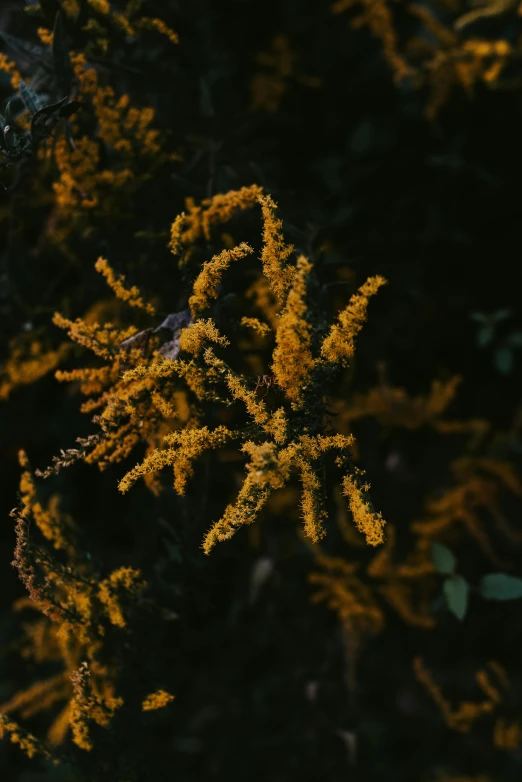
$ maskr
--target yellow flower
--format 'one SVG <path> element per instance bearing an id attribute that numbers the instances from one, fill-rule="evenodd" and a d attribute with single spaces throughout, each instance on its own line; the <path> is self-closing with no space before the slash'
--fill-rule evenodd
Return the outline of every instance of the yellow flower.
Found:
<path id="1" fill-rule="evenodd" d="M 148 695 L 143 701 L 142 706 L 142 710 L 145 711 L 155 710 L 163 708 L 176 698 L 174 696 L 162 689 Z"/>

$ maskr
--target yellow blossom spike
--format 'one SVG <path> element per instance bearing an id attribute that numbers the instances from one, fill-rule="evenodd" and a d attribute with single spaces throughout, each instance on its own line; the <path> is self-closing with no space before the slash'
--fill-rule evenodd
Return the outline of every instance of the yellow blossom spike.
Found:
<path id="1" fill-rule="evenodd" d="M 183 241 L 183 230 L 186 216 L 184 212 L 175 218 L 171 226 L 169 248 L 173 255 L 179 255 Z"/>
<path id="2" fill-rule="evenodd" d="M 323 506 L 323 496 L 324 488 L 317 472 L 308 461 L 301 459 L 297 463 L 299 464 L 302 487 L 301 508 L 304 525 L 304 533 L 314 544 L 323 538 L 326 533 L 324 527 L 324 523 L 327 517 L 327 513 Z"/>
<path id="3" fill-rule="evenodd" d="M 68 702 L 54 719 L 47 732 L 47 738 L 50 746 L 54 748 L 61 744 L 65 739 L 70 727 L 70 705 Z"/>
<path id="4" fill-rule="evenodd" d="M 53 318 L 53 323 L 60 328 L 67 330 L 70 337 L 79 344 L 90 349 L 97 355 L 103 358 L 108 359 L 119 353 L 119 347 L 123 341 L 136 334 L 137 330 L 135 327 L 130 327 L 126 330 L 118 330 L 110 323 L 105 324 L 102 328 L 97 323 L 89 324 L 79 318 L 74 322 L 65 318 L 56 312 Z"/>
<path id="5" fill-rule="evenodd" d="M 0 740 L 6 734 L 9 736 L 11 743 L 19 745 L 20 749 L 30 758 L 38 754 L 47 759 L 51 758 L 51 753 L 44 743 L 31 734 L 26 731 L 17 724 L 4 715 L 0 714 Z"/>
<path id="6" fill-rule="evenodd" d="M 261 258 L 264 274 L 278 300 L 282 302 L 291 284 L 295 268 L 287 264 L 288 259 L 292 254 L 294 249 L 292 245 L 286 245 L 282 231 L 282 221 L 276 217 L 277 206 L 269 195 L 259 195 L 257 199 L 261 206 L 263 221 L 263 243 Z"/>
<path id="7" fill-rule="evenodd" d="M 315 364 L 311 350 L 311 328 L 306 319 L 307 308 L 306 297 L 306 282 L 313 265 L 303 256 L 299 256 L 290 290 L 288 294 L 285 306 L 278 323 L 276 333 L 276 344 L 273 354 L 272 370 L 278 386 L 282 388 L 295 409 L 300 409 L 304 402 L 305 397 L 304 393 L 310 381 L 310 377 Z"/>
<path id="8" fill-rule="evenodd" d="M 165 467 L 173 465 L 175 478 L 174 487 L 178 494 L 184 495 L 187 480 L 193 475 L 193 462 L 206 450 L 221 447 L 234 436 L 232 432 L 222 425 L 213 430 L 209 430 L 206 426 L 199 429 L 185 429 L 173 432 L 164 438 L 164 443 L 169 447 L 162 449 L 155 449 L 139 464 L 127 473 L 119 483 L 119 490 L 123 493 L 127 492 L 137 480 L 147 474 L 159 471 Z"/>
<path id="9" fill-rule="evenodd" d="M 268 499 L 272 490 L 283 488 L 290 476 L 292 465 L 291 458 L 284 451 L 282 456 L 277 451 L 275 444 L 268 442 L 258 444 L 248 441 L 243 445 L 241 450 L 250 456 L 250 461 L 246 466 L 246 476 L 235 503 L 227 506 L 223 515 L 211 528 L 204 537 L 202 547 L 205 554 L 209 554 L 216 543 L 230 539 L 240 527 L 253 523 Z"/>
<path id="10" fill-rule="evenodd" d="M 166 691 L 161 689 L 146 696 L 142 703 L 142 711 L 148 711 L 155 710 L 163 708 L 176 698 Z"/>
<path id="11" fill-rule="evenodd" d="M 70 352 L 70 345 L 64 344 L 53 350 L 46 350 L 39 341 L 33 340 L 28 344 L 17 340 L 11 342 L 11 353 L 3 364 L 0 373 L 0 401 L 5 401 L 18 387 L 31 384 L 43 377 L 57 367 L 60 363 Z"/>
<path id="12" fill-rule="evenodd" d="M 249 390 L 242 379 L 235 373 L 220 359 L 214 354 L 211 348 L 207 348 L 204 355 L 205 362 L 219 374 L 226 383 L 234 399 L 238 400 L 243 402 L 247 411 L 252 417 L 256 423 L 263 425 L 269 420 L 269 413 L 264 402 L 258 398 L 253 390 Z"/>
<path id="13" fill-rule="evenodd" d="M 66 672 L 61 672 L 44 680 L 37 681 L 26 689 L 16 693 L 9 701 L 5 702 L 0 705 L 0 713 L 8 713 L 19 712 L 22 719 L 29 719 L 37 713 L 52 707 L 55 703 L 67 698 L 69 694 L 69 688 Z"/>
<path id="14" fill-rule="evenodd" d="M 360 488 L 352 476 L 344 476 L 342 486 L 344 495 L 348 497 L 350 510 L 356 525 L 360 532 L 364 534 L 369 545 L 376 546 L 380 544 L 384 541 L 384 537 L 383 530 L 385 523 L 380 513 L 376 513 L 372 511 L 369 504 L 364 498 L 364 492 L 367 487 Z"/>
<path id="15" fill-rule="evenodd" d="M 164 21 L 158 18 L 142 17 L 133 23 L 137 29 L 146 29 L 153 30 L 165 36 L 173 44 L 179 44 L 179 38 L 177 33 L 172 30 Z"/>
<path id="16" fill-rule="evenodd" d="M 253 523 L 270 495 L 270 489 L 266 487 L 260 487 L 247 477 L 244 482 L 233 505 L 228 505 L 220 520 L 214 524 L 204 537 L 202 546 L 204 553 L 208 555 L 217 543 L 230 539 L 241 526 Z"/>
<path id="17" fill-rule="evenodd" d="M 67 551 L 74 554 L 74 550 L 67 537 L 59 510 L 59 498 L 55 496 L 51 498 L 47 509 L 44 508 L 38 499 L 35 481 L 29 467 L 27 455 L 21 450 L 19 456 L 20 465 L 25 468 L 20 480 L 21 515 L 25 518 L 33 518 L 44 537 L 52 543 L 55 549 Z"/>
<path id="18" fill-rule="evenodd" d="M 202 203 L 203 207 L 202 222 L 203 233 L 206 239 L 210 239 L 210 233 L 212 225 L 221 225 L 229 221 L 239 213 L 251 208 L 262 193 L 262 189 L 257 185 L 253 185 L 244 187 L 237 191 L 232 191 L 222 194 L 216 194 L 213 198 L 204 200 Z"/>
<path id="19" fill-rule="evenodd" d="M 94 690 L 92 679 L 92 672 L 88 662 L 84 661 L 77 670 L 72 673 L 70 677 L 73 685 L 74 694 L 71 701 L 70 720 L 73 741 L 82 749 L 91 752 L 93 745 L 89 729 L 91 722 L 103 727 L 109 724 L 116 710 L 123 705 L 123 700 L 110 695 L 103 698 L 99 697 Z"/>
<path id="20" fill-rule="evenodd" d="M 196 355 L 200 354 L 206 347 L 208 342 L 213 342 L 226 347 L 229 343 L 228 339 L 220 334 L 212 319 L 201 319 L 197 320 L 182 330 L 179 341 L 180 348 L 184 351 Z"/>
<path id="21" fill-rule="evenodd" d="M 271 332 L 271 328 L 268 324 L 264 323 L 257 318 L 253 317 L 243 317 L 241 320 L 241 324 L 243 327 L 252 329 L 253 331 L 261 337 L 266 337 Z"/>
<path id="22" fill-rule="evenodd" d="M 325 337 L 321 349 L 321 354 L 329 363 L 340 363 L 345 367 L 355 352 L 355 338 L 362 328 L 366 318 L 369 297 L 375 294 L 386 281 L 383 277 L 377 275 L 368 279 L 351 298 L 349 304 L 338 316 L 338 322 L 331 327 L 329 334 Z"/>
<path id="23" fill-rule="evenodd" d="M 211 260 L 205 263 L 193 286 L 193 293 L 189 299 L 189 305 L 193 318 L 208 307 L 211 299 L 217 298 L 219 284 L 224 273 L 232 263 L 245 257 L 253 252 L 253 248 L 246 243 L 242 243 L 236 247 L 224 250 L 219 254 L 214 256 Z"/>
<path id="24" fill-rule="evenodd" d="M 497 705 L 497 694 L 493 687 L 486 698 L 480 701 L 464 701 L 454 708 L 444 696 L 439 685 L 434 680 L 431 674 L 424 664 L 421 658 L 415 658 L 414 663 L 414 669 L 417 680 L 422 684 L 439 708 L 448 726 L 452 729 L 462 733 L 468 733 L 475 722 L 484 716 L 492 713 Z"/>
<path id="25" fill-rule="evenodd" d="M 129 567 L 122 567 L 117 570 L 113 571 L 108 578 L 100 582 L 97 595 L 112 625 L 120 627 L 126 627 L 126 622 L 119 599 L 119 593 L 123 591 L 129 594 L 137 594 L 142 591 L 145 586 L 144 582 L 139 571 Z"/>
<path id="26" fill-rule="evenodd" d="M 135 286 L 128 288 L 125 287 L 125 276 L 121 275 L 117 276 L 112 269 L 106 259 L 99 257 L 95 264 L 95 269 L 104 276 L 109 286 L 114 292 L 119 299 L 127 303 L 132 307 L 141 309 L 145 311 L 150 315 L 154 315 L 156 311 L 152 305 L 144 302 L 139 289 Z"/>
<path id="27" fill-rule="evenodd" d="M 106 15 L 110 14 L 111 9 L 110 4 L 108 0 L 86 0 L 93 9 L 101 14 Z"/>
<path id="28" fill-rule="evenodd" d="M 287 438 L 288 420 L 284 408 L 280 406 L 273 414 L 266 423 L 263 424 L 264 430 L 273 437 L 276 443 L 280 444 L 284 444 Z"/>
<path id="29" fill-rule="evenodd" d="M 13 89 L 18 90 L 20 85 L 21 77 L 17 67 L 16 63 L 10 60 L 5 53 L 1 52 L 0 55 L 0 71 L 11 75 L 11 85 Z"/>

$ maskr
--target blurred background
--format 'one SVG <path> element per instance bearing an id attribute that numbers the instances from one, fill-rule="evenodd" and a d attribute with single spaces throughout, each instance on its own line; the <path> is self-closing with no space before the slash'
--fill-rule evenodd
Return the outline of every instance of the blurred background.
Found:
<path id="1" fill-rule="evenodd" d="M 94 430 L 75 390 L 54 380 L 57 366 L 81 366 L 51 319 L 56 310 L 73 319 L 110 296 L 93 263 L 105 254 L 142 290 L 161 293 L 175 313 L 186 301 L 188 280 L 168 251 L 169 227 L 176 214 L 205 198 L 257 182 L 277 201 L 288 240 L 312 259 L 332 312 L 370 275 L 383 274 L 389 283 L 372 304 L 349 378 L 339 386 L 339 410 L 358 438 L 357 460 L 368 472 L 374 503 L 395 530 L 394 564 L 405 562 L 416 541 L 415 524 L 437 514 L 426 504 L 467 483 L 454 464 L 461 458 L 493 460 L 514 479 L 492 486 L 483 474 L 477 493 L 461 491 L 459 524 L 423 539 L 438 540 L 455 554 L 459 572 L 473 586 L 490 571 L 522 576 L 520 510 L 522 346 L 521 269 L 519 254 L 522 115 L 522 19 L 515 4 L 477 7 L 453 0 L 427 2 L 283 0 L 205 0 L 128 3 L 25 3 L 4 1 L 0 10 L 0 88 L 3 106 L 20 91 L 10 62 L 46 103 L 83 95 L 67 91 L 45 38 L 61 5 L 69 51 L 83 53 L 100 81 L 140 110 L 151 107 L 155 141 L 127 126 L 129 146 L 118 147 L 85 96 L 74 130 L 94 144 L 92 172 L 80 161 L 81 144 L 66 158 L 58 142 L 1 170 L 0 199 L 0 704 L 60 667 L 23 653 L 31 616 L 11 607 L 25 592 L 11 564 L 15 540 L 10 510 L 16 505 L 20 469 L 16 453 L 23 447 L 35 467 L 45 468 L 54 456 Z M 141 568 L 172 616 L 150 632 L 144 652 L 147 671 L 161 671 L 177 701 L 142 739 L 139 723 L 125 740 L 141 746 L 151 780 L 357 780 L 363 782 L 516 781 L 522 773 L 521 644 L 520 600 L 487 602 L 472 589 L 465 617 L 457 620 L 444 601 L 441 575 L 432 574 L 427 588 L 419 584 L 430 621 L 414 621 L 382 593 L 382 629 L 357 630 L 326 602 L 313 602 L 309 574 L 320 568 L 309 548 L 295 534 L 295 520 L 285 504 L 205 558 L 199 545 L 208 521 L 192 524 L 185 510 L 198 502 L 199 476 L 183 501 L 168 492 L 156 499 L 141 485 L 122 498 L 115 487 L 125 468 L 117 464 L 104 471 L 80 463 L 56 477 L 44 493 L 58 493 L 93 553 L 109 569 L 126 563 Z M 453 706 L 484 699 L 475 676 L 494 660 L 507 677 L 500 704 L 464 730 L 453 729 L 414 672 L 414 659 L 421 658 Z M 81 771 L 26 758 L 7 738 L 0 742 L 0 773 L 5 782 L 82 779 Z M 370 583 L 368 551 L 343 537 L 333 517 L 323 546 L 330 555 L 359 563 Z M 147 27 L 131 33 L 118 18 L 159 18 L 178 34 L 179 44 Z M 434 379 L 444 383 L 461 378 L 446 404 L 428 403 Z M 56 715 L 51 706 L 23 723 L 41 737 Z M 259 224 L 249 216 L 232 233 L 259 245 Z M 209 484 L 219 496 L 223 464 L 210 465 Z M 440 420 L 488 422 L 461 428 L 441 425 Z M 472 512 L 483 534 L 466 528 L 465 512 Z M 24 128 L 24 106 L 18 97 L 11 106 Z"/>

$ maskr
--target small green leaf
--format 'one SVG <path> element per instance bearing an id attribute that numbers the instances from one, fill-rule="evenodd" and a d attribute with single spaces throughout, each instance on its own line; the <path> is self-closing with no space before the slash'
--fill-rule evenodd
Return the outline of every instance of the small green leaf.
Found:
<path id="1" fill-rule="evenodd" d="M 456 565 L 456 560 L 454 555 L 450 549 L 443 545 L 438 543 L 433 543 L 431 549 L 431 558 L 436 571 L 439 573 L 446 575 L 450 575 L 454 573 Z"/>
<path id="2" fill-rule="evenodd" d="M 510 309 L 502 309 L 492 313 L 491 318 L 492 322 L 499 322 L 508 318 L 511 317 L 512 313 Z"/>
<path id="3" fill-rule="evenodd" d="M 34 114 L 31 120 L 31 135 L 34 142 L 37 143 L 49 135 L 52 130 L 56 125 L 60 118 L 69 116 L 79 108 L 80 104 L 76 101 L 72 101 L 68 102 L 68 98 L 64 97 L 62 100 L 55 104 L 49 105 L 42 108 Z"/>
<path id="4" fill-rule="evenodd" d="M 13 124 L 14 122 L 14 116 L 12 110 L 12 100 L 9 100 L 6 105 L 5 112 L 5 126 L 9 126 Z"/>
<path id="5" fill-rule="evenodd" d="M 478 312 L 471 312 L 469 315 L 470 319 L 474 320 L 476 322 L 482 323 L 486 323 L 488 320 L 488 315 L 484 313 Z"/>
<path id="6" fill-rule="evenodd" d="M 506 375 L 510 373 L 512 368 L 513 362 L 513 354 L 509 348 L 501 348 L 495 352 L 495 360 L 496 366 L 499 372 Z"/>
<path id="7" fill-rule="evenodd" d="M 482 597 L 489 600 L 509 600 L 522 598 L 522 579 L 502 573 L 492 573 L 484 576 L 481 581 L 479 587 L 479 591 Z"/>
<path id="8" fill-rule="evenodd" d="M 469 585 L 461 575 L 455 574 L 445 579 L 443 587 L 449 610 L 454 614 L 456 618 L 462 621 L 466 614 L 468 599 Z"/>
<path id="9" fill-rule="evenodd" d="M 480 347 L 484 347 L 488 345 L 492 341 L 494 334 L 494 330 L 493 326 L 489 325 L 485 325 L 480 328 L 477 334 L 477 343 Z"/>

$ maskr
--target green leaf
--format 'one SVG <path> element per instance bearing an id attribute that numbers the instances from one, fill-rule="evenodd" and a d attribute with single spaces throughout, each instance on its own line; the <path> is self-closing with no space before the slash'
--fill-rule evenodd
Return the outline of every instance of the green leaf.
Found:
<path id="1" fill-rule="evenodd" d="M 492 573 L 484 576 L 481 581 L 479 587 L 479 591 L 482 597 L 489 600 L 509 600 L 522 598 L 522 579 L 502 573 Z"/>
<path id="2" fill-rule="evenodd" d="M 503 374 L 509 374 L 511 371 L 513 363 L 513 354 L 509 348 L 501 348 L 495 352 L 495 360 L 496 366 L 499 372 Z"/>
<path id="3" fill-rule="evenodd" d="M 9 47 L 19 54 L 28 58 L 33 61 L 37 62 L 42 65 L 46 64 L 47 56 L 44 47 L 40 45 L 34 44 L 0 30 L 0 37 L 5 43 Z"/>
<path id="4" fill-rule="evenodd" d="M 482 323 L 486 323 L 488 320 L 488 315 L 484 313 L 478 312 L 471 312 L 469 315 L 470 319 L 474 320 L 476 322 Z"/>
<path id="5" fill-rule="evenodd" d="M 39 97 L 33 89 L 22 80 L 21 79 L 19 89 L 21 98 L 26 108 L 31 114 L 35 114 L 40 109 L 40 102 Z"/>
<path id="6" fill-rule="evenodd" d="M 5 112 L 5 126 L 9 126 L 13 124 L 14 120 L 14 117 L 12 109 L 12 100 L 9 100 L 6 105 Z"/>
<path id="7" fill-rule="evenodd" d="M 468 601 L 469 585 L 461 575 L 455 574 L 445 579 L 443 587 L 449 610 L 454 614 L 456 618 L 462 621 L 466 614 Z"/>
<path id="8" fill-rule="evenodd" d="M 67 93 L 70 92 L 73 76 L 73 70 L 65 37 L 65 31 L 61 12 L 56 13 L 53 35 L 52 52 L 57 80 L 62 89 Z"/>
<path id="9" fill-rule="evenodd" d="M 512 313 L 510 309 L 502 309 L 492 313 L 491 318 L 492 322 L 499 322 L 508 318 L 511 317 Z"/>
<path id="10" fill-rule="evenodd" d="M 493 326 L 485 325 L 478 330 L 477 337 L 477 343 L 480 347 L 484 347 L 488 345 L 491 341 L 494 335 L 494 330 Z"/>
<path id="11" fill-rule="evenodd" d="M 9 101 L 6 106 L 5 115 L 5 125 L 2 129 L 3 135 L 3 141 L 5 149 L 12 150 L 16 144 L 16 131 L 14 127 L 14 118 L 11 107 L 12 101 Z"/>
<path id="12" fill-rule="evenodd" d="M 62 100 L 55 104 L 49 105 L 44 107 L 34 114 L 31 121 L 31 136 L 34 143 L 38 143 L 44 138 L 49 136 L 59 120 L 70 116 L 80 108 L 80 104 L 76 101 L 69 101 L 65 96 Z"/>
<path id="13" fill-rule="evenodd" d="M 431 549 L 431 558 L 434 566 L 437 572 L 446 575 L 450 575 L 454 573 L 456 565 L 456 560 L 454 555 L 450 549 L 443 545 L 438 543 L 433 543 Z"/>

